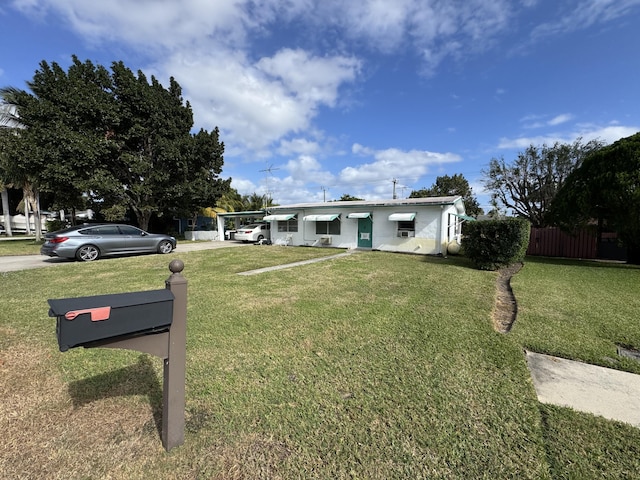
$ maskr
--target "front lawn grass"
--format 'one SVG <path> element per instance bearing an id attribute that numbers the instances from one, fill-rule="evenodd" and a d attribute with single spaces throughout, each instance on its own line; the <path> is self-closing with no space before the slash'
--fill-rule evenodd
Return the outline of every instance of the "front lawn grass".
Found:
<path id="1" fill-rule="evenodd" d="M 8 238 L 4 238 L 0 239 L 0 256 L 30 255 L 35 255 L 40 254 L 40 248 L 44 242 L 37 242 L 32 238 L 28 238 L 24 239 L 19 237 L 12 237 Z"/>
<path id="2" fill-rule="evenodd" d="M 522 270 L 512 278 L 511 283 L 518 305 L 518 316 L 511 333 L 524 347 L 533 351 L 640 374 L 640 362 L 617 355 L 617 346 L 622 345 L 634 349 L 640 349 L 640 267 L 627 264 L 528 257 Z"/>
<path id="3" fill-rule="evenodd" d="M 240 276 L 235 273 L 336 252 L 324 249 L 269 246 L 114 259 L 2 274 L 0 305 L 0 470 L 9 478 L 336 478 L 616 478 L 616 474 L 637 471 L 637 460 L 624 458 L 628 443 L 640 444 L 637 430 L 630 427 L 598 429 L 564 408 L 559 414 L 538 404 L 521 348 L 526 336 L 497 334 L 492 328 L 491 314 L 495 296 L 496 273 L 473 270 L 464 258 L 439 258 L 371 252 L 253 276 Z M 185 261 L 184 275 L 189 279 L 186 442 L 167 454 L 162 449 L 157 428 L 161 409 L 161 360 L 140 353 L 106 349 L 57 351 L 54 319 L 48 318 L 46 299 L 162 288 L 170 259 L 177 257 Z M 608 445 L 617 463 L 590 461 L 588 453 Z M 579 444 L 577 432 L 600 435 L 601 443 Z M 541 272 L 553 278 L 553 269 Z M 573 469 L 561 469 L 572 461 Z"/>

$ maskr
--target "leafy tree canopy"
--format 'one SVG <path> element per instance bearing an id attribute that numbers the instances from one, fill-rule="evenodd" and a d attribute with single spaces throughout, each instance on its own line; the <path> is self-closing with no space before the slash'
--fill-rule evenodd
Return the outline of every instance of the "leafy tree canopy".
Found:
<path id="1" fill-rule="evenodd" d="M 363 201 L 364 199 L 353 196 L 349 194 L 343 194 L 338 201 Z"/>
<path id="2" fill-rule="evenodd" d="M 618 233 L 619 237 L 627 246 L 629 263 L 640 264 L 640 131 L 632 136 L 621 139 L 611 145 L 593 152 L 585 158 L 581 165 L 569 175 L 553 202 L 550 214 L 552 219 L 566 230 L 571 230 L 596 220 L 607 223 L 609 227 Z"/>
<path id="3" fill-rule="evenodd" d="M 473 193 L 472 189 L 467 181 L 462 174 L 455 174 L 451 176 L 446 175 L 437 177 L 435 183 L 429 188 L 425 188 L 418 190 L 412 191 L 408 198 L 420 198 L 434 196 L 462 196 L 465 207 L 465 211 L 467 215 L 476 217 L 484 213 Z"/>
<path id="4" fill-rule="evenodd" d="M 203 207 L 212 206 L 229 185 L 230 180 L 224 181 L 219 178 L 223 163 L 224 144 L 220 142 L 218 129 L 192 134 L 193 120 L 190 104 L 184 102 L 179 84 L 171 77 L 168 88 L 164 87 L 152 76 L 150 82 L 140 70 L 135 74 L 121 62 L 113 62 L 110 71 L 89 61 L 82 63 L 74 55 L 72 64 L 66 72 L 58 64 L 43 62 L 28 85 L 31 92 L 15 91 L 12 99 L 26 128 L 20 132 L 18 143 L 9 161 L 13 164 L 20 164 L 30 175 L 35 176 L 40 189 L 54 193 L 56 207 L 72 209 L 84 195 L 110 220 L 120 220 L 129 211 L 133 211 L 141 227 L 147 229 L 151 215 L 189 215 Z"/>
<path id="5" fill-rule="evenodd" d="M 552 201 L 570 173 L 581 164 L 585 157 L 603 146 L 602 142 L 593 140 L 583 144 L 580 138 L 572 144 L 555 143 L 552 147 L 545 144 L 541 147 L 530 145 L 524 152 L 520 152 L 513 162 L 495 158 L 491 159 L 488 170 L 483 171 L 485 188 L 491 192 L 493 205 L 497 207 L 501 205 L 510 209 L 518 216 L 528 219 L 535 228 L 549 225 L 547 215 Z"/>

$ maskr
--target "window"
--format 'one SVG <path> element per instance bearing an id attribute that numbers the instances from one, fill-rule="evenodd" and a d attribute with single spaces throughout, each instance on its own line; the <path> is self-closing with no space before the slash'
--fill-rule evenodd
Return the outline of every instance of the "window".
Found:
<path id="1" fill-rule="evenodd" d="M 410 221 L 398 221 L 398 225 L 397 229 L 399 237 L 411 237 L 415 236 L 415 221 L 414 220 Z"/>
<path id="2" fill-rule="evenodd" d="M 125 235 L 137 236 L 141 236 L 143 232 L 139 229 L 131 226 L 120 226 L 120 231 Z"/>
<path id="3" fill-rule="evenodd" d="M 415 231 L 415 221 L 399 221 L 398 224 L 398 230 L 400 231 L 402 230 Z"/>
<path id="4" fill-rule="evenodd" d="M 298 232 L 298 223 L 297 219 L 293 218 L 291 219 L 277 222 L 277 228 L 278 232 Z"/>
<path id="5" fill-rule="evenodd" d="M 86 235 L 120 235 L 120 231 L 119 231 L 117 226 L 102 226 L 85 229 L 78 232 Z"/>
<path id="6" fill-rule="evenodd" d="M 397 222 L 397 237 L 415 237 L 415 219 L 416 213 L 394 213 L 388 216 L 389 221 L 393 221 Z"/>
<path id="7" fill-rule="evenodd" d="M 336 218 L 331 221 L 316 221 L 316 234 L 323 235 L 331 234 L 332 235 L 340 235 L 340 219 Z"/>

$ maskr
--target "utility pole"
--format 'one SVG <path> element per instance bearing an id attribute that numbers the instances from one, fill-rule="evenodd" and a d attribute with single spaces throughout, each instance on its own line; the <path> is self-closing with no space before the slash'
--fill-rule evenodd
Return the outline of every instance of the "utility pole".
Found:
<path id="1" fill-rule="evenodd" d="M 320 187 L 323 192 L 323 202 L 326 202 L 326 191 L 327 189 L 323 186 Z"/>
<path id="2" fill-rule="evenodd" d="M 397 198 L 396 191 L 396 186 L 397 182 L 398 182 L 396 178 L 394 178 L 392 179 L 393 187 L 393 194 L 392 198 L 395 199 Z"/>

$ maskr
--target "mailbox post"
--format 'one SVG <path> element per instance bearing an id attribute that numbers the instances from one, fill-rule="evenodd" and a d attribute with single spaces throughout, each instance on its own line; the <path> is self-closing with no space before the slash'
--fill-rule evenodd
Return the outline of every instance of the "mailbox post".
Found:
<path id="1" fill-rule="evenodd" d="M 172 327 L 169 331 L 168 348 L 168 353 L 164 360 L 163 393 L 162 442 L 167 451 L 174 447 L 184 443 L 185 410 L 186 351 L 187 288 L 187 280 L 181 275 L 184 265 L 181 260 L 173 260 L 168 267 L 173 274 L 166 280 L 166 288 L 174 294 Z"/>
<path id="2" fill-rule="evenodd" d="M 173 260 L 168 267 L 172 273 L 165 283 L 165 289 L 161 290 L 89 297 L 49 300 L 50 310 L 48 315 L 57 317 L 56 331 L 61 352 L 79 346 L 87 348 L 118 348 L 134 350 L 154 355 L 163 359 L 163 391 L 162 444 L 167 451 L 184 443 L 186 358 L 187 282 L 182 273 L 185 264 L 180 260 Z"/>

